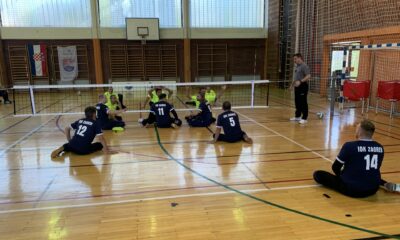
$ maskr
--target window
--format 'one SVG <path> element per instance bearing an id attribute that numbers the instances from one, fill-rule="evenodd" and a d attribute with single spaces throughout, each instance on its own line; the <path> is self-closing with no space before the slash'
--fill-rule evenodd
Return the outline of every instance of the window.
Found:
<path id="1" fill-rule="evenodd" d="M 182 12 L 181 0 L 99 0 L 100 22 L 100 27 L 125 27 L 125 18 L 159 18 L 160 28 L 182 28 L 182 17 L 181 10 Z"/>
<path id="2" fill-rule="evenodd" d="M 268 1 L 264 0 L 190 0 L 190 24 L 192 28 L 264 28 L 264 2 L 268 5 Z"/>
<path id="3" fill-rule="evenodd" d="M 90 0 L 0 0 L 1 21 L 3 27 L 91 27 Z"/>

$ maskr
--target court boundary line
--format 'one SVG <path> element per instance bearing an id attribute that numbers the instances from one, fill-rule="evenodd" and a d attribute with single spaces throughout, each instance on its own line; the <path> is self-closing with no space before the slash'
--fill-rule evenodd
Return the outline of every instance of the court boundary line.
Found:
<path id="1" fill-rule="evenodd" d="M 291 142 L 316 155 L 329 162 L 333 163 L 334 161 L 313 150 L 298 142 L 276 131 L 260 123 L 244 114 L 237 111 L 236 111 L 238 114 L 246 118 L 254 123 L 259 126 L 275 134 L 280 136 L 285 139 Z"/>
<path id="2" fill-rule="evenodd" d="M 204 179 L 222 187 L 228 190 L 257 201 L 276 208 L 307 217 L 317 220 L 351 229 L 379 236 L 383 236 L 389 238 L 400 239 L 400 238 L 392 235 L 379 232 L 360 227 L 355 226 L 321 217 L 294 209 L 262 199 L 253 195 L 246 193 L 242 191 L 219 182 L 206 176 L 187 166 L 181 162 L 175 159 L 164 147 L 161 141 L 158 131 L 157 127 L 154 128 L 159 146 L 170 159 L 178 164 L 185 169 L 198 176 Z M 242 115 L 246 117 L 248 116 Z"/>
<path id="3" fill-rule="evenodd" d="M 9 145 L 4 149 L 0 152 L 0 157 L 3 157 L 8 151 L 14 147 L 19 144 L 27 138 L 32 135 L 37 131 L 54 119 L 54 117 L 52 117 L 45 122 L 41 124 L 37 127 L 21 137 L 16 141 L 13 144 Z"/>
<path id="4" fill-rule="evenodd" d="M 6 214 L 22 212 L 28 212 L 43 211 L 57 209 L 68 209 L 72 208 L 93 207 L 108 205 L 121 204 L 126 204 L 145 201 L 152 201 L 172 199 L 181 198 L 196 197 L 200 197 L 216 195 L 235 194 L 234 192 L 230 191 L 221 191 L 219 192 L 198 193 L 190 194 L 186 194 L 167 196 L 146 198 L 111 201 L 92 203 L 69 205 L 58 206 L 40 207 L 29 208 L 6 210 L 0 210 L 0 214 Z M 267 189 L 267 188 L 255 189 L 241 190 L 244 192 L 254 192 L 275 191 L 293 189 L 299 189 L 306 188 L 319 187 L 319 184 L 312 185 L 303 185 L 283 187 L 279 187 Z"/>

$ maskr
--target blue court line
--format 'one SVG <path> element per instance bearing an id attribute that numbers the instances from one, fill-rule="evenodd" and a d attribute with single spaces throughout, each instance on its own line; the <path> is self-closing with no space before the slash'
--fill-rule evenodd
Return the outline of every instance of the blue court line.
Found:
<path id="1" fill-rule="evenodd" d="M 371 230 L 351 225 L 332 220 L 314 215 L 290 208 L 268 201 L 246 193 L 224 184 L 219 182 L 204 175 L 189 167 L 183 163 L 173 157 L 164 147 L 161 141 L 157 127 L 155 126 L 154 128 L 158 143 L 159 146 L 168 157 L 182 167 L 192 173 L 204 179 L 224 188 L 228 190 L 249 198 L 265 204 L 273 207 L 277 208 L 300 215 L 318 220 L 329 223 L 355 230 L 383 237 L 396 239 L 400 239 L 400 237 Z"/>

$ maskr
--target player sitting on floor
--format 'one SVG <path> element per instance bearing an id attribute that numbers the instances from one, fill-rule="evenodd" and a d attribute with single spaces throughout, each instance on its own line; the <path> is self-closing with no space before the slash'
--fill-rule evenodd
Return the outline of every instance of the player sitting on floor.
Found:
<path id="1" fill-rule="evenodd" d="M 222 106 L 224 112 L 219 115 L 217 119 L 217 122 L 215 134 L 213 136 L 213 142 L 221 141 L 233 143 L 233 142 L 237 142 L 242 140 L 248 143 L 252 144 L 252 139 L 248 137 L 246 133 L 241 129 L 238 114 L 232 111 L 231 110 L 231 102 L 225 101 Z M 224 134 L 220 133 L 222 128 L 224 130 Z"/>
<path id="2" fill-rule="evenodd" d="M 198 93 L 203 94 L 205 97 L 205 99 L 210 105 L 215 106 L 217 101 L 222 95 L 226 88 L 226 86 L 222 86 L 221 89 L 220 93 L 218 96 L 214 90 L 213 90 L 208 86 L 206 87 L 202 87 L 200 88 Z M 186 104 L 195 106 L 198 108 L 200 103 L 197 99 L 197 95 L 192 95 L 192 97 L 189 93 L 189 88 L 187 88 L 187 91 L 186 96 L 191 100 L 184 103 Z"/>
<path id="3" fill-rule="evenodd" d="M 166 95 L 166 99 L 169 99 L 173 93 L 173 91 L 166 87 L 161 86 L 157 86 L 149 90 L 145 102 L 144 101 L 143 109 L 146 108 L 148 101 L 151 108 L 151 105 L 158 102 L 159 100 L 159 96 L 163 93 L 167 94 Z"/>
<path id="4" fill-rule="evenodd" d="M 332 169 L 335 175 L 321 170 L 315 171 L 313 176 L 315 181 L 327 187 L 335 190 L 345 195 L 352 197 L 359 198 L 371 196 L 377 192 L 380 186 L 389 191 L 396 192 L 400 192 L 400 184 L 391 183 L 387 182 L 381 178 L 380 168 L 384 157 L 384 150 L 382 145 L 372 139 L 375 128 L 374 124 L 368 120 L 363 120 L 357 127 L 356 132 L 356 136 L 358 140 L 345 143 L 332 166 Z"/>
<path id="5" fill-rule="evenodd" d="M 199 93 L 197 96 L 197 100 L 200 102 L 199 107 L 199 111 L 190 115 L 185 117 L 190 127 L 207 127 L 213 123 L 214 121 L 215 123 L 215 118 L 212 117 L 211 107 L 205 100 L 204 95 Z"/>
<path id="6" fill-rule="evenodd" d="M 71 152 L 82 155 L 89 154 L 98 151 L 102 149 L 106 153 L 110 153 L 103 135 L 101 128 L 99 124 L 96 120 L 96 107 L 87 107 L 85 110 L 85 118 L 79 120 L 73 123 L 69 126 L 65 128 L 65 134 L 68 142 L 51 153 L 51 157 L 54 158 L 58 156 L 63 152 Z M 72 129 L 76 130 L 71 140 L 70 130 Z M 97 135 L 100 142 L 92 143 L 92 142 Z"/>
<path id="7" fill-rule="evenodd" d="M 105 104 L 108 108 L 110 111 L 114 111 L 122 109 L 121 108 L 120 103 L 115 95 L 111 95 L 110 97 L 110 101 Z M 109 118 L 112 119 L 119 120 L 117 121 L 122 121 L 122 117 L 119 115 L 117 115 L 109 114 Z"/>
<path id="8" fill-rule="evenodd" d="M 151 106 L 150 114 L 156 116 L 151 118 L 145 119 L 142 121 L 142 125 L 146 127 L 147 127 L 154 123 L 154 120 L 158 128 L 171 128 L 169 127 L 177 128 L 181 126 L 182 122 L 178 117 L 178 116 L 176 112 L 172 105 L 166 101 L 166 94 L 162 93 L 159 97 L 159 101 Z M 173 116 L 173 119 L 170 115 L 171 112 Z"/>
<path id="9" fill-rule="evenodd" d="M 150 109 L 152 105 L 158 102 L 159 102 L 159 96 L 164 93 L 165 95 L 166 93 L 166 99 L 169 99 L 171 96 L 173 92 L 173 91 L 168 88 L 162 86 L 158 86 L 154 88 L 153 88 L 148 91 L 148 94 L 144 103 L 142 109 L 145 109 L 148 102 L 150 107 Z M 148 122 L 154 123 L 155 121 L 155 115 L 150 112 L 148 116 L 147 121 Z M 144 121 L 141 117 L 138 122 L 144 126 L 147 124 L 143 124 L 143 120 Z"/>
<path id="10" fill-rule="evenodd" d="M 122 128 L 126 125 L 123 121 L 119 121 L 115 119 L 110 119 L 109 115 L 117 115 L 122 113 L 126 111 L 126 109 L 118 110 L 111 110 L 105 105 L 106 99 L 105 97 L 103 94 L 99 95 L 99 102 L 96 106 L 97 112 L 97 120 L 103 130 L 110 130 L 116 127 L 121 128 Z"/>
<path id="11" fill-rule="evenodd" d="M 110 103 L 111 101 L 111 96 L 115 96 L 117 99 L 121 109 L 125 109 L 126 107 L 123 103 L 123 95 L 121 94 L 114 93 L 113 88 L 114 87 L 110 87 L 109 86 L 108 91 L 105 92 L 104 95 L 106 98 L 106 104 Z"/>

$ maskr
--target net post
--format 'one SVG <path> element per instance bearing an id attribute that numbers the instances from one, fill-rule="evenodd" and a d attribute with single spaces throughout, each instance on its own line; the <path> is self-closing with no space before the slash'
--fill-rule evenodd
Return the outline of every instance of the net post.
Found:
<path id="1" fill-rule="evenodd" d="M 255 87 L 255 83 L 253 79 L 251 82 L 251 108 L 254 108 L 254 101 Z"/>
<path id="2" fill-rule="evenodd" d="M 344 82 L 346 78 L 346 74 L 347 56 L 347 47 L 344 47 L 343 53 L 343 58 L 342 71 L 341 78 L 340 95 L 340 110 L 343 111 L 344 107 L 344 97 L 343 92 Z"/>
<path id="3" fill-rule="evenodd" d="M 330 94 L 331 98 L 330 103 L 330 117 L 333 118 L 334 114 L 335 103 L 336 97 L 336 79 L 337 81 L 336 77 L 331 77 L 330 88 Z"/>
<path id="4" fill-rule="evenodd" d="M 16 101 L 15 98 L 16 100 L 15 90 L 13 87 L 13 101 L 14 115 L 16 115 Z"/>
<path id="5" fill-rule="evenodd" d="M 267 86 L 267 92 L 266 105 L 268 108 L 269 104 L 269 100 L 270 88 L 270 84 L 268 81 Z"/>
<path id="6" fill-rule="evenodd" d="M 30 96 L 31 103 L 32 113 L 34 115 L 36 114 L 35 103 L 34 95 L 33 90 L 33 86 L 29 86 Z"/>

